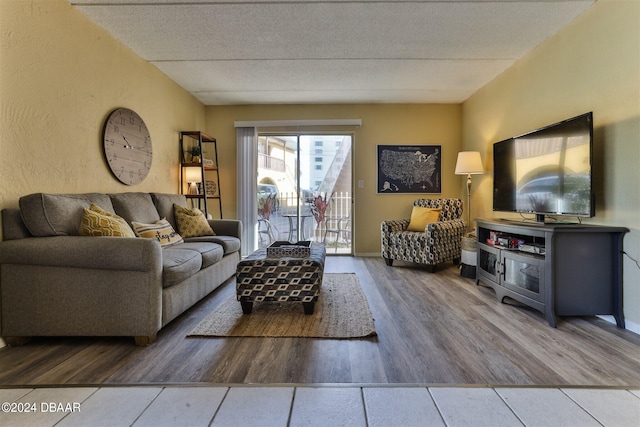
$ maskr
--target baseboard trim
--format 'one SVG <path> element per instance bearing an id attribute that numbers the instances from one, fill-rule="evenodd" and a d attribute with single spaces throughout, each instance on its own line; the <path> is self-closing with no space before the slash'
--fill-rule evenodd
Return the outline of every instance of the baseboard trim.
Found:
<path id="1" fill-rule="evenodd" d="M 625 320 L 625 329 L 636 334 L 640 335 L 640 324 L 635 322 L 630 321 L 626 319 Z M 616 324 L 615 318 L 613 316 L 609 315 L 600 315 L 596 316 L 610 323 L 615 324 Z"/>

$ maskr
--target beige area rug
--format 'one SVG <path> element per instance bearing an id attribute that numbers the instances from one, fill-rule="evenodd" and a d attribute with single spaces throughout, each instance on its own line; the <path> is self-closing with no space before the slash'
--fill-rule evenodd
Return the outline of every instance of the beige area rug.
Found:
<path id="1" fill-rule="evenodd" d="M 365 296 L 355 273 L 324 273 L 321 293 L 312 315 L 304 315 L 302 302 L 268 302 L 254 303 L 252 314 L 243 315 L 240 302 L 233 295 L 204 319 L 188 336 L 193 337 L 298 337 L 342 339 L 371 337 L 376 335 L 373 318 Z"/>

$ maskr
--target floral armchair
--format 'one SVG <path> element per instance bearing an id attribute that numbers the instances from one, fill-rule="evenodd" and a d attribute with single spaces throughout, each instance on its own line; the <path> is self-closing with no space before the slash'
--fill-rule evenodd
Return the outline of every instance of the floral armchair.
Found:
<path id="1" fill-rule="evenodd" d="M 394 260 L 402 260 L 431 266 L 431 271 L 435 272 L 437 264 L 451 260 L 456 264 L 460 263 L 461 252 L 461 240 L 465 232 L 466 224 L 462 218 L 463 208 L 461 199 L 449 198 L 451 199 L 415 199 L 413 206 L 428 208 L 441 209 L 437 222 L 431 222 L 426 225 L 424 231 L 407 231 L 410 221 L 406 219 L 400 220 L 386 220 L 381 223 L 382 256 L 385 260 L 388 266 L 392 266 Z"/>

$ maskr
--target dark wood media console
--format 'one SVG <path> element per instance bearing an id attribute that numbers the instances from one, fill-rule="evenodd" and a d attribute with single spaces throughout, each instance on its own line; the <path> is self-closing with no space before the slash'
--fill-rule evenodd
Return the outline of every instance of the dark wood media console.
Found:
<path id="1" fill-rule="evenodd" d="M 494 289 L 499 300 L 508 297 L 543 312 L 550 326 L 556 327 L 556 316 L 614 315 L 618 327 L 624 328 L 622 276 L 622 255 L 624 234 L 628 232 L 628 228 L 577 224 L 523 222 L 507 220 L 478 219 L 478 241 L 476 283 L 482 282 Z M 530 251 L 522 251 L 522 246 Z"/>

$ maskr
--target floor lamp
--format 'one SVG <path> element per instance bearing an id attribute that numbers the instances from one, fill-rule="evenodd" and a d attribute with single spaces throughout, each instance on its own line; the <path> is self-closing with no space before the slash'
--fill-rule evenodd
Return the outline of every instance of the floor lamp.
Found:
<path id="1" fill-rule="evenodd" d="M 483 174 L 484 172 L 480 153 L 476 151 L 466 151 L 458 153 L 457 161 L 455 169 L 455 175 L 467 175 L 467 213 L 468 217 L 467 228 L 469 232 L 471 231 L 470 210 L 470 191 L 472 182 L 471 177 L 472 174 Z"/>

